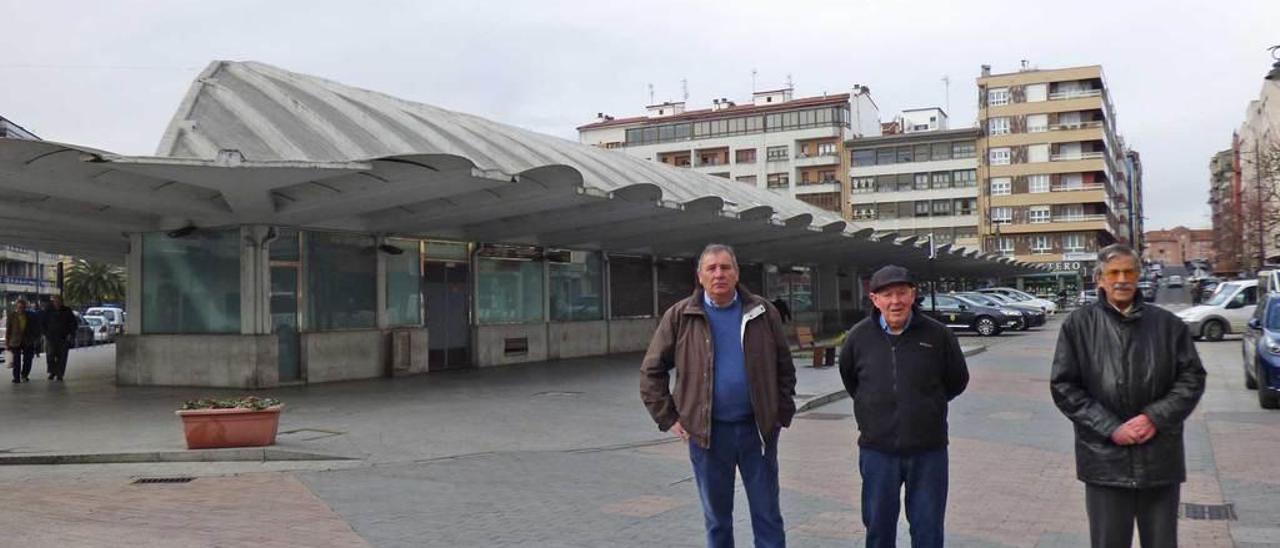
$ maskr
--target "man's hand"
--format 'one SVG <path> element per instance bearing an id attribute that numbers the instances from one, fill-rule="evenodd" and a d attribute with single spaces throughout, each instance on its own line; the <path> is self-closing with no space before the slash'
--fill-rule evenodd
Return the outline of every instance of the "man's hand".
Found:
<path id="1" fill-rule="evenodd" d="M 1155 426 L 1146 415 L 1138 415 L 1123 424 L 1113 432 L 1111 438 L 1114 443 L 1124 446 L 1145 443 L 1155 436 L 1157 430 Z"/>
<path id="2" fill-rule="evenodd" d="M 678 420 L 671 427 L 669 431 L 684 441 L 689 441 L 690 437 L 689 433 L 682 426 Z"/>

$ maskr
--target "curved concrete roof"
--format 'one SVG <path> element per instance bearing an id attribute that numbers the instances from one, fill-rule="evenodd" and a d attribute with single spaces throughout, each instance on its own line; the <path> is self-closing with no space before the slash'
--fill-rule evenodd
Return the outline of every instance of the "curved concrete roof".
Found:
<path id="1" fill-rule="evenodd" d="M 259 63 L 215 61 L 195 80 L 165 133 L 155 157 L 128 157 L 74 145 L 0 140 L 0 188 L 27 198 L 25 211 L 60 210 L 82 211 L 80 232 L 57 233 L 7 225 L 0 209 L 0 238 L 30 242 L 34 238 L 80 254 L 123 257 L 123 232 L 257 223 L 344 230 L 681 256 L 697 252 L 709 239 L 738 245 L 743 260 L 840 264 L 868 269 L 890 262 L 921 269 L 927 265 L 927 248 L 896 244 L 846 222 L 836 214 L 774 192 L 597 148 Z M 967 250 L 946 248 L 934 263 L 940 275 L 1003 276 L 1032 272 L 1033 266 L 974 258 Z"/>

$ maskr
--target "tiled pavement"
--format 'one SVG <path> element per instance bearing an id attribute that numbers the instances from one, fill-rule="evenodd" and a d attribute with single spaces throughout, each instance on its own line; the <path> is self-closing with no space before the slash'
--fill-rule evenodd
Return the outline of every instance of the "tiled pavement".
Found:
<path id="1" fill-rule="evenodd" d="M 0 527 L 32 535 L 24 545 L 113 546 L 122 538 L 134 545 L 235 546 L 260 537 L 266 546 L 455 546 L 700 546 L 703 529 L 685 447 L 675 443 L 618 443 L 607 431 L 645 422 L 619 418 L 600 398 L 571 399 L 560 406 L 519 405 L 523 421 L 550 420 L 551 426 L 530 435 L 550 437 L 542 442 L 462 443 L 468 447 L 491 447 L 471 454 L 367 462 L 346 468 L 245 473 L 256 468 L 227 465 L 210 470 L 190 485 L 127 486 L 127 476 L 159 473 L 170 468 L 139 467 L 98 477 L 89 466 L 73 479 L 43 472 L 0 470 L 0 504 L 23 512 L 0 512 Z M 948 518 L 948 546 L 1087 546 L 1082 487 L 1074 478 L 1070 425 L 1053 408 L 1047 389 L 1048 356 L 1055 337 L 1056 322 L 1041 331 L 996 338 L 990 351 L 971 359 L 972 387 L 952 405 L 951 488 Z M 1280 454 L 1280 414 L 1258 410 L 1255 397 L 1240 386 L 1238 340 L 1198 345 L 1210 370 L 1210 392 L 1187 426 L 1190 477 L 1182 492 L 1184 502 L 1236 504 L 1238 522 L 1180 520 L 1183 546 L 1280 546 L 1280 478 L 1271 472 L 1274 455 Z M 780 454 L 784 515 L 792 546 L 846 546 L 861 542 L 854 423 L 847 399 L 810 412 L 784 433 Z M 508 394 L 500 387 L 476 387 L 486 396 L 450 401 L 468 411 L 422 417 L 423 424 L 449 419 L 460 436 L 513 431 L 489 428 L 488 422 L 509 420 L 513 409 L 487 414 L 483 398 Z M 395 448 L 443 430 L 409 429 L 396 421 L 378 434 Z M 736 527 L 740 544 L 749 546 L 749 524 L 740 492 Z M 634 390 L 628 374 L 620 394 Z M 906 523 L 902 523 L 899 541 L 906 544 Z M 624 410 L 639 403 L 623 401 Z"/>

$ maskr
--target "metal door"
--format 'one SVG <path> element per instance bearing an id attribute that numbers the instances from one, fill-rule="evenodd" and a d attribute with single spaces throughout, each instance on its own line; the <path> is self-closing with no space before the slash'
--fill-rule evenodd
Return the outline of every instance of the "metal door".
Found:
<path id="1" fill-rule="evenodd" d="M 460 261 L 435 261 L 429 260 L 424 262 L 423 277 L 426 320 L 428 331 L 428 366 L 430 370 L 465 368 L 471 364 L 469 299 L 470 287 L 470 268 L 468 263 Z"/>

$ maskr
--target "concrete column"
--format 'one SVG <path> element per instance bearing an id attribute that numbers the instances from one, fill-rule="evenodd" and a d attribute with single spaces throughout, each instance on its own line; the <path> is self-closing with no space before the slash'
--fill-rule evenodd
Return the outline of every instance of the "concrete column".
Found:
<path id="1" fill-rule="evenodd" d="M 390 325 L 387 309 L 387 254 L 379 249 L 375 251 L 376 263 L 376 326 L 380 329 L 386 329 Z M 375 242 L 378 247 L 384 244 L 385 240 L 380 237 Z"/>
<path id="2" fill-rule="evenodd" d="M 240 272 L 241 334 L 271 334 L 270 315 L 270 287 L 269 242 L 275 238 L 275 228 L 263 225 L 246 225 L 241 227 L 241 267 Z"/>
<path id="3" fill-rule="evenodd" d="M 142 284 L 143 264 L 143 236 L 139 233 L 128 234 L 129 240 L 129 249 L 126 259 L 126 306 L 128 312 L 126 316 L 125 332 L 134 335 L 142 333 L 143 309 Z"/>

